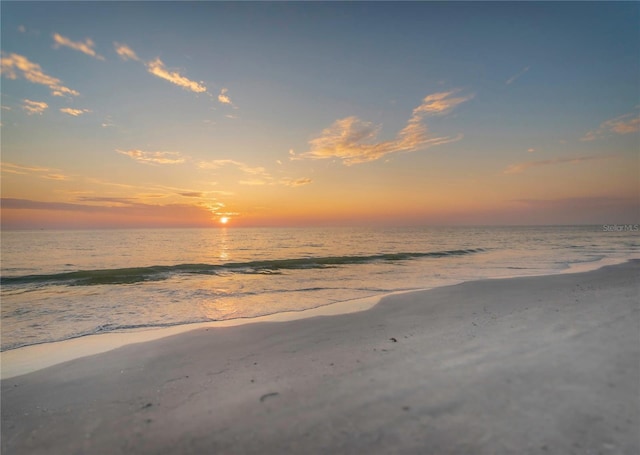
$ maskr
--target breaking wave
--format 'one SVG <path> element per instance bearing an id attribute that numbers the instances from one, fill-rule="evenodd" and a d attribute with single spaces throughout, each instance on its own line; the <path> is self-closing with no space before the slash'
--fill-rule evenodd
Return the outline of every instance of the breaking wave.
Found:
<path id="1" fill-rule="evenodd" d="M 177 275 L 217 275 L 233 273 L 238 274 L 277 274 L 287 270 L 312 269 L 318 269 L 381 262 L 398 262 L 424 258 L 435 258 L 467 255 L 486 251 L 482 248 L 429 252 L 389 253 L 364 256 L 341 256 L 298 258 L 241 262 L 234 262 L 222 264 L 193 264 L 159 265 L 127 268 L 71 271 L 59 273 L 16 276 L 5 276 L 0 278 L 0 282 L 3 286 L 12 285 L 55 285 L 78 286 L 131 284 L 149 281 L 159 281 L 168 279 Z"/>

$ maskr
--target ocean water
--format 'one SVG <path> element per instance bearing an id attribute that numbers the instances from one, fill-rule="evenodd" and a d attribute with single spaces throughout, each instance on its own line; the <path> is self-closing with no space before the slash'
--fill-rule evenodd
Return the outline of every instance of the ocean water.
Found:
<path id="1" fill-rule="evenodd" d="M 3 231 L 1 241 L 1 350 L 101 333 L 125 331 L 211 321 L 254 317 L 288 311 L 297 311 L 399 291 L 424 289 L 478 279 L 553 274 L 579 269 L 595 269 L 602 265 L 640 257 L 640 234 L 635 226 L 599 226 L 407 228 L 346 228 L 252 229 L 244 228 L 60 231 Z"/>

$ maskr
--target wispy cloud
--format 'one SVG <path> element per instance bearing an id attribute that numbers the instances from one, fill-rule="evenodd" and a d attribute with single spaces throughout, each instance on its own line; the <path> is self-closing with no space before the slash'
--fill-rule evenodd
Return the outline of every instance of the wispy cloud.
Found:
<path id="1" fill-rule="evenodd" d="M 60 112 L 65 113 L 69 115 L 74 116 L 76 117 L 86 113 L 90 113 L 92 111 L 88 109 L 80 109 L 66 108 L 62 108 L 61 107 Z"/>
<path id="2" fill-rule="evenodd" d="M 527 72 L 529 71 L 530 67 L 528 66 L 526 67 L 525 67 L 519 72 L 511 77 L 506 81 L 505 82 L 506 85 L 510 85 L 522 76 Z"/>
<path id="3" fill-rule="evenodd" d="M 614 159 L 618 158 L 617 155 L 610 155 L 595 155 L 559 158 L 537 161 L 531 161 L 517 164 L 513 164 L 508 167 L 502 172 L 506 174 L 517 174 L 522 173 L 528 169 L 535 167 L 548 166 L 560 164 L 577 164 L 589 161 L 604 160 Z"/>
<path id="4" fill-rule="evenodd" d="M 115 150 L 119 153 L 129 157 L 141 163 L 148 164 L 181 164 L 185 162 L 185 159 L 180 152 L 166 152 L 162 151 L 158 152 L 144 151 L 134 149 L 125 151 L 121 150 Z"/>
<path id="5" fill-rule="evenodd" d="M 106 116 L 104 120 L 101 124 L 101 127 L 106 128 L 110 127 L 114 127 L 115 125 L 112 120 L 111 116 Z"/>
<path id="6" fill-rule="evenodd" d="M 80 196 L 76 199 L 82 202 L 86 202 L 109 203 L 114 204 L 129 205 L 134 203 L 137 201 L 133 198 L 127 197 L 115 197 L 93 196 Z"/>
<path id="7" fill-rule="evenodd" d="M 58 169 L 49 168 L 34 166 L 27 166 L 6 162 L 0 163 L 0 167 L 3 173 L 22 175 L 32 175 L 39 178 L 50 180 L 66 181 L 71 179 L 69 176 L 60 173 Z"/>
<path id="8" fill-rule="evenodd" d="M 436 93 L 425 97 L 420 105 L 414 109 L 411 117 L 404 128 L 399 132 L 393 140 L 375 142 L 381 127 L 352 116 L 337 120 L 330 127 L 323 130 L 320 136 L 309 141 L 311 147 L 308 152 L 297 155 L 290 152 L 293 160 L 303 157 L 314 159 L 339 158 L 346 165 L 368 162 L 376 160 L 393 153 L 404 152 L 412 152 L 459 140 L 462 136 L 431 136 L 424 122 L 424 117 L 428 115 L 444 115 L 460 104 L 471 99 L 474 95 L 454 96 L 458 91 L 446 92 Z"/>
<path id="9" fill-rule="evenodd" d="M 424 98 L 422 104 L 413 110 L 414 117 L 423 113 L 435 115 L 440 115 L 449 113 L 452 109 L 461 104 L 472 99 L 474 96 L 473 94 L 461 96 L 453 96 L 460 91 L 459 89 L 446 92 L 442 92 L 429 95 Z"/>
<path id="10" fill-rule="evenodd" d="M 212 224 L 212 213 L 209 207 L 202 204 L 149 204 L 127 200 L 126 198 L 110 198 L 100 201 L 95 200 L 95 204 L 84 203 L 50 202 L 12 198 L 1 198 L 2 210 L 21 210 L 71 212 L 79 215 L 71 217 L 60 217 L 60 225 L 67 227 L 83 225 L 96 226 L 93 215 L 97 213 L 105 214 L 114 226 L 139 226 L 143 225 L 156 226 L 161 222 L 168 226 L 208 226 Z M 105 219 L 100 219 L 100 226 L 104 226 Z"/>
<path id="11" fill-rule="evenodd" d="M 114 42 L 114 47 L 117 54 L 124 60 L 128 60 L 141 61 L 137 55 L 130 47 L 125 44 L 122 44 Z"/>
<path id="12" fill-rule="evenodd" d="M 181 196 L 191 198 L 201 198 L 205 196 L 205 193 L 198 191 L 188 191 L 190 192 L 185 192 L 177 193 Z"/>
<path id="13" fill-rule="evenodd" d="M 34 101 L 28 99 L 24 99 L 22 108 L 26 111 L 28 115 L 38 114 L 42 114 L 49 106 L 46 102 L 42 102 Z"/>
<path id="14" fill-rule="evenodd" d="M 25 57 L 21 55 L 12 53 L 7 55 L 2 51 L 1 58 L 0 73 L 10 79 L 16 79 L 20 76 L 33 83 L 47 86 L 51 91 L 54 96 L 60 96 L 69 95 L 78 96 L 78 92 L 63 85 L 61 80 L 52 76 L 45 74 L 39 64 L 30 61 Z"/>
<path id="15" fill-rule="evenodd" d="M 250 175 L 266 177 L 270 178 L 270 176 L 264 167 L 252 167 L 242 162 L 237 161 L 229 159 L 222 159 L 220 160 L 202 161 L 198 163 L 198 167 L 205 169 L 216 169 L 220 168 L 224 166 L 233 166 L 237 168 L 243 172 Z"/>
<path id="16" fill-rule="evenodd" d="M 608 135 L 609 134 L 625 134 L 634 133 L 640 131 L 640 115 L 634 111 L 606 121 L 600 124 L 599 128 L 595 130 L 589 131 L 580 139 L 583 141 L 591 141 Z"/>
<path id="17" fill-rule="evenodd" d="M 197 82 L 188 78 L 179 71 L 174 69 L 168 69 L 163 61 L 158 57 L 149 61 L 145 61 L 139 57 L 135 51 L 131 47 L 126 44 L 114 42 L 114 48 L 116 52 L 122 60 L 132 60 L 142 63 L 150 74 L 165 80 L 184 89 L 197 93 L 205 93 L 222 104 L 228 105 L 237 108 L 229 97 L 227 88 L 222 88 L 220 92 L 217 96 L 209 92 L 203 81 Z"/>
<path id="18" fill-rule="evenodd" d="M 70 179 L 65 175 L 61 174 L 48 174 L 41 176 L 41 177 L 45 179 L 52 180 L 65 181 Z"/>
<path id="19" fill-rule="evenodd" d="M 217 98 L 220 103 L 229 105 L 234 106 L 232 102 L 227 94 L 228 90 L 227 88 L 222 88 Z"/>
<path id="20" fill-rule="evenodd" d="M 280 180 L 280 183 L 286 186 L 295 187 L 306 185 L 311 183 L 314 181 L 310 178 L 302 178 L 294 179 L 288 178 L 284 178 Z"/>
<path id="21" fill-rule="evenodd" d="M 62 46 L 67 47 L 85 54 L 100 60 L 105 60 L 104 57 L 96 53 L 95 49 L 94 51 L 95 44 L 90 38 L 86 38 L 84 42 L 80 41 L 73 41 L 68 38 L 64 37 L 57 33 L 53 33 L 54 44 L 54 48 L 58 48 Z"/>
<path id="22" fill-rule="evenodd" d="M 176 71 L 171 71 L 167 69 L 162 61 L 158 58 L 145 64 L 146 65 L 148 72 L 158 77 L 166 80 L 185 89 L 198 93 L 204 92 L 208 91 L 206 87 L 200 83 L 190 80 Z"/>
<path id="23" fill-rule="evenodd" d="M 54 169 L 46 168 L 35 166 L 29 166 L 19 165 L 12 163 L 6 162 L 2 162 L 0 165 L 2 172 L 16 174 L 20 175 L 24 175 L 32 173 L 36 173 L 51 172 L 56 170 Z"/>
<path id="24" fill-rule="evenodd" d="M 198 163 L 198 168 L 213 170 L 229 166 L 234 167 L 246 175 L 247 178 L 238 180 L 238 184 L 250 186 L 273 185 L 283 185 L 291 187 L 296 187 L 312 183 L 311 178 L 282 178 L 278 180 L 273 177 L 264 167 L 253 167 L 242 162 L 229 159 L 222 159 L 220 160 L 202 161 Z"/>

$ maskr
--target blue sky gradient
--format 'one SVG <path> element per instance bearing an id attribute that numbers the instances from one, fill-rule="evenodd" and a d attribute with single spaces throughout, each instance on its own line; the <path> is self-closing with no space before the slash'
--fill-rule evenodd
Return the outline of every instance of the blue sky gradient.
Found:
<path id="1" fill-rule="evenodd" d="M 235 225 L 384 224 L 540 224 L 638 222 L 639 144 L 640 7 L 637 2 L 324 2 L 316 3 L 192 2 L 2 2 L 2 187 L 4 228 L 55 227 L 208 226 L 227 216 Z"/>

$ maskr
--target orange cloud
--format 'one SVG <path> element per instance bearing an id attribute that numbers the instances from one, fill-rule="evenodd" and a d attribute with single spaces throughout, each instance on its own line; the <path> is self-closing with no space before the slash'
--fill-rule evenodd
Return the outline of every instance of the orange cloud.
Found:
<path id="1" fill-rule="evenodd" d="M 206 93 L 212 97 L 214 97 L 207 89 L 203 82 L 198 82 L 191 80 L 177 71 L 172 71 L 167 69 L 163 61 L 159 58 L 146 62 L 141 59 L 132 48 L 125 44 L 114 42 L 114 48 L 119 57 L 123 60 L 131 60 L 140 62 L 145 65 L 149 73 L 155 76 L 168 81 L 185 89 L 197 93 Z M 228 89 L 223 87 L 217 97 L 218 102 L 231 106 L 236 108 L 228 95 Z M 227 115 L 230 118 L 236 118 L 235 116 Z"/>
<path id="2" fill-rule="evenodd" d="M 118 55 L 124 60 L 128 60 L 141 61 L 137 55 L 130 47 L 125 44 L 114 43 L 114 47 Z"/>
<path id="3" fill-rule="evenodd" d="M 74 95 L 75 97 L 80 93 L 63 85 L 60 79 L 45 74 L 39 64 L 31 62 L 25 57 L 14 53 L 8 54 L 2 52 L 1 57 L 0 73 L 10 79 L 17 79 L 19 74 L 27 80 L 33 83 L 48 86 L 54 96 Z"/>
<path id="4" fill-rule="evenodd" d="M 218 96 L 218 101 L 223 104 L 227 104 L 233 106 L 232 102 L 227 94 L 228 90 L 227 88 L 223 88 Z"/>
<path id="5" fill-rule="evenodd" d="M 86 109 L 80 109 L 66 108 L 62 108 L 61 107 L 60 112 L 76 117 L 82 115 L 82 114 L 91 112 L 90 110 Z"/>
<path id="6" fill-rule="evenodd" d="M 243 172 L 251 175 L 262 176 L 260 177 L 270 178 L 270 176 L 264 167 L 251 167 L 246 164 L 245 163 L 229 159 L 220 159 L 222 160 L 203 161 L 198 164 L 198 167 L 205 169 L 217 169 L 224 166 L 231 165 L 236 167 Z"/>
<path id="7" fill-rule="evenodd" d="M 3 173 L 22 175 L 32 175 L 44 179 L 62 181 L 72 180 L 69 176 L 59 173 L 58 169 L 47 168 L 32 166 L 24 166 L 6 162 L 2 162 L 0 165 Z"/>
<path id="8" fill-rule="evenodd" d="M 48 104 L 45 102 L 41 102 L 24 99 L 23 101 L 24 103 L 22 107 L 27 113 L 29 115 L 37 114 L 41 114 L 48 108 Z"/>
<path id="9" fill-rule="evenodd" d="M 424 115 L 442 115 L 449 112 L 458 105 L 472 98 L 474 95 L 455 97 L 451 96 L 458 91 L 451 91 L 429 95 L 424 98 L 422 104 L 413 110 L 413 114 L 405 126 L 397 135 L 395 139 L 381 142 L 374 142 L 380 130 L 380 125 L 375 125 L 352 116 L 337 120 L 330 127 L 323 130 L 320 136 L 309 141 L 311 147 L 308 152 L 298 155 L 290 151 L 291 158 L 305 157 L 316 159 L 337 158 L 342 160 L 345 165 L 349 165 L 377 160 L 387 155 L 400 152 L 412 152 L 459 140 L 462 136 L 431 136 L 424 122 Z"/>
<path id="10" fill-rule="evenodd" d="M 280 180 L 280 183 L 286 186 L 295 187 L 301 186 L 309 184 L 313 182 L 313 180 L 309 178 L 302 178 L 294 179 L 288 178 L 284 178 Z"/>
<path id="11" fill-rule="evenodd" d="M 67 38 L 62 36 L 57 33 L 53 33 L 54 44 L 54 48 L 59 48 L 60 46 L 64 46 L 83 53 L 90 56 L 100 60 L 106 60 L 102 56 L 96 53 L 94 49 L 95 44 L 90 38 L 86 38 L 84 42 L 75 42 Z"/>
<path id="12" fill-rule="evenodd" d="M 174 204 L 158 205 L 139 203 L 124 198 L 96 201 L 101 205 L 54 202 L 46 202 L 22 199 L 2 198 L 1 210 L 2 214 L 1 220 L 3 228 L 53 227 L 64 228 L 121 227 L 155 227 L 159 226 L 174 227 L 202 227 L 214 225 L 213 215 L 209 207 L 203 204 L 194 205 L 190 204 Z M 73 216 L 68 215 L 73 212 Z"/>
<path id="13" fill-rule="evenodd" d="M 413 111 L 414 115 L 415 116 L 421 113 L 434 114 L 445 114 L 449 112 L 458 105 L 471 99 L 475 96 L 471 95 L 456 97 L 451 96 L 460 91 L 458 90 L 453 90 L 448 92 L 441 92 L 426 96 L 423 100 L 422 104 Z"/>
<path id="14" fill-rule="evenodd" d="M 185 158 L 178 152 L 151 152 L 134 149 L 125 151 L 121 150 L 115 150 L 119 153 L 129 157 L 139 162 L 146 164 L 181 164 L 185 162 Z"/>
<path id="15" fill-rule="evenodd" d="M 204 92 L 208 91 L 206 87 L 200 83 L 191 80 L 183 76 L 176 71 L 168 71 L 164 64 L 158 57 L 156 59 L 147 63 L 146 65 L 148 72 L 158 77 L 166 80 L 185 89 L 198 93 Z"/>
<path id="16" fill-rule="evenodd" d="M 6 162 L 2 162 L 0 165 L 2 172 L 23 175 L 34 173 L 50 172 L 56 170 L 54 169 L 45 168 L 33 166 L 24 166 Z"/>
<path id="17" fill-rule="evenodd" d="M 636 113 L 631 112 L 601 123 L 598 129 L 587 132 L 580 140 L 585 141 L 591 141 L 604 136 L 608 133 L 623 134 L 628 134 L 640 131 L 640 116 Z"/>

